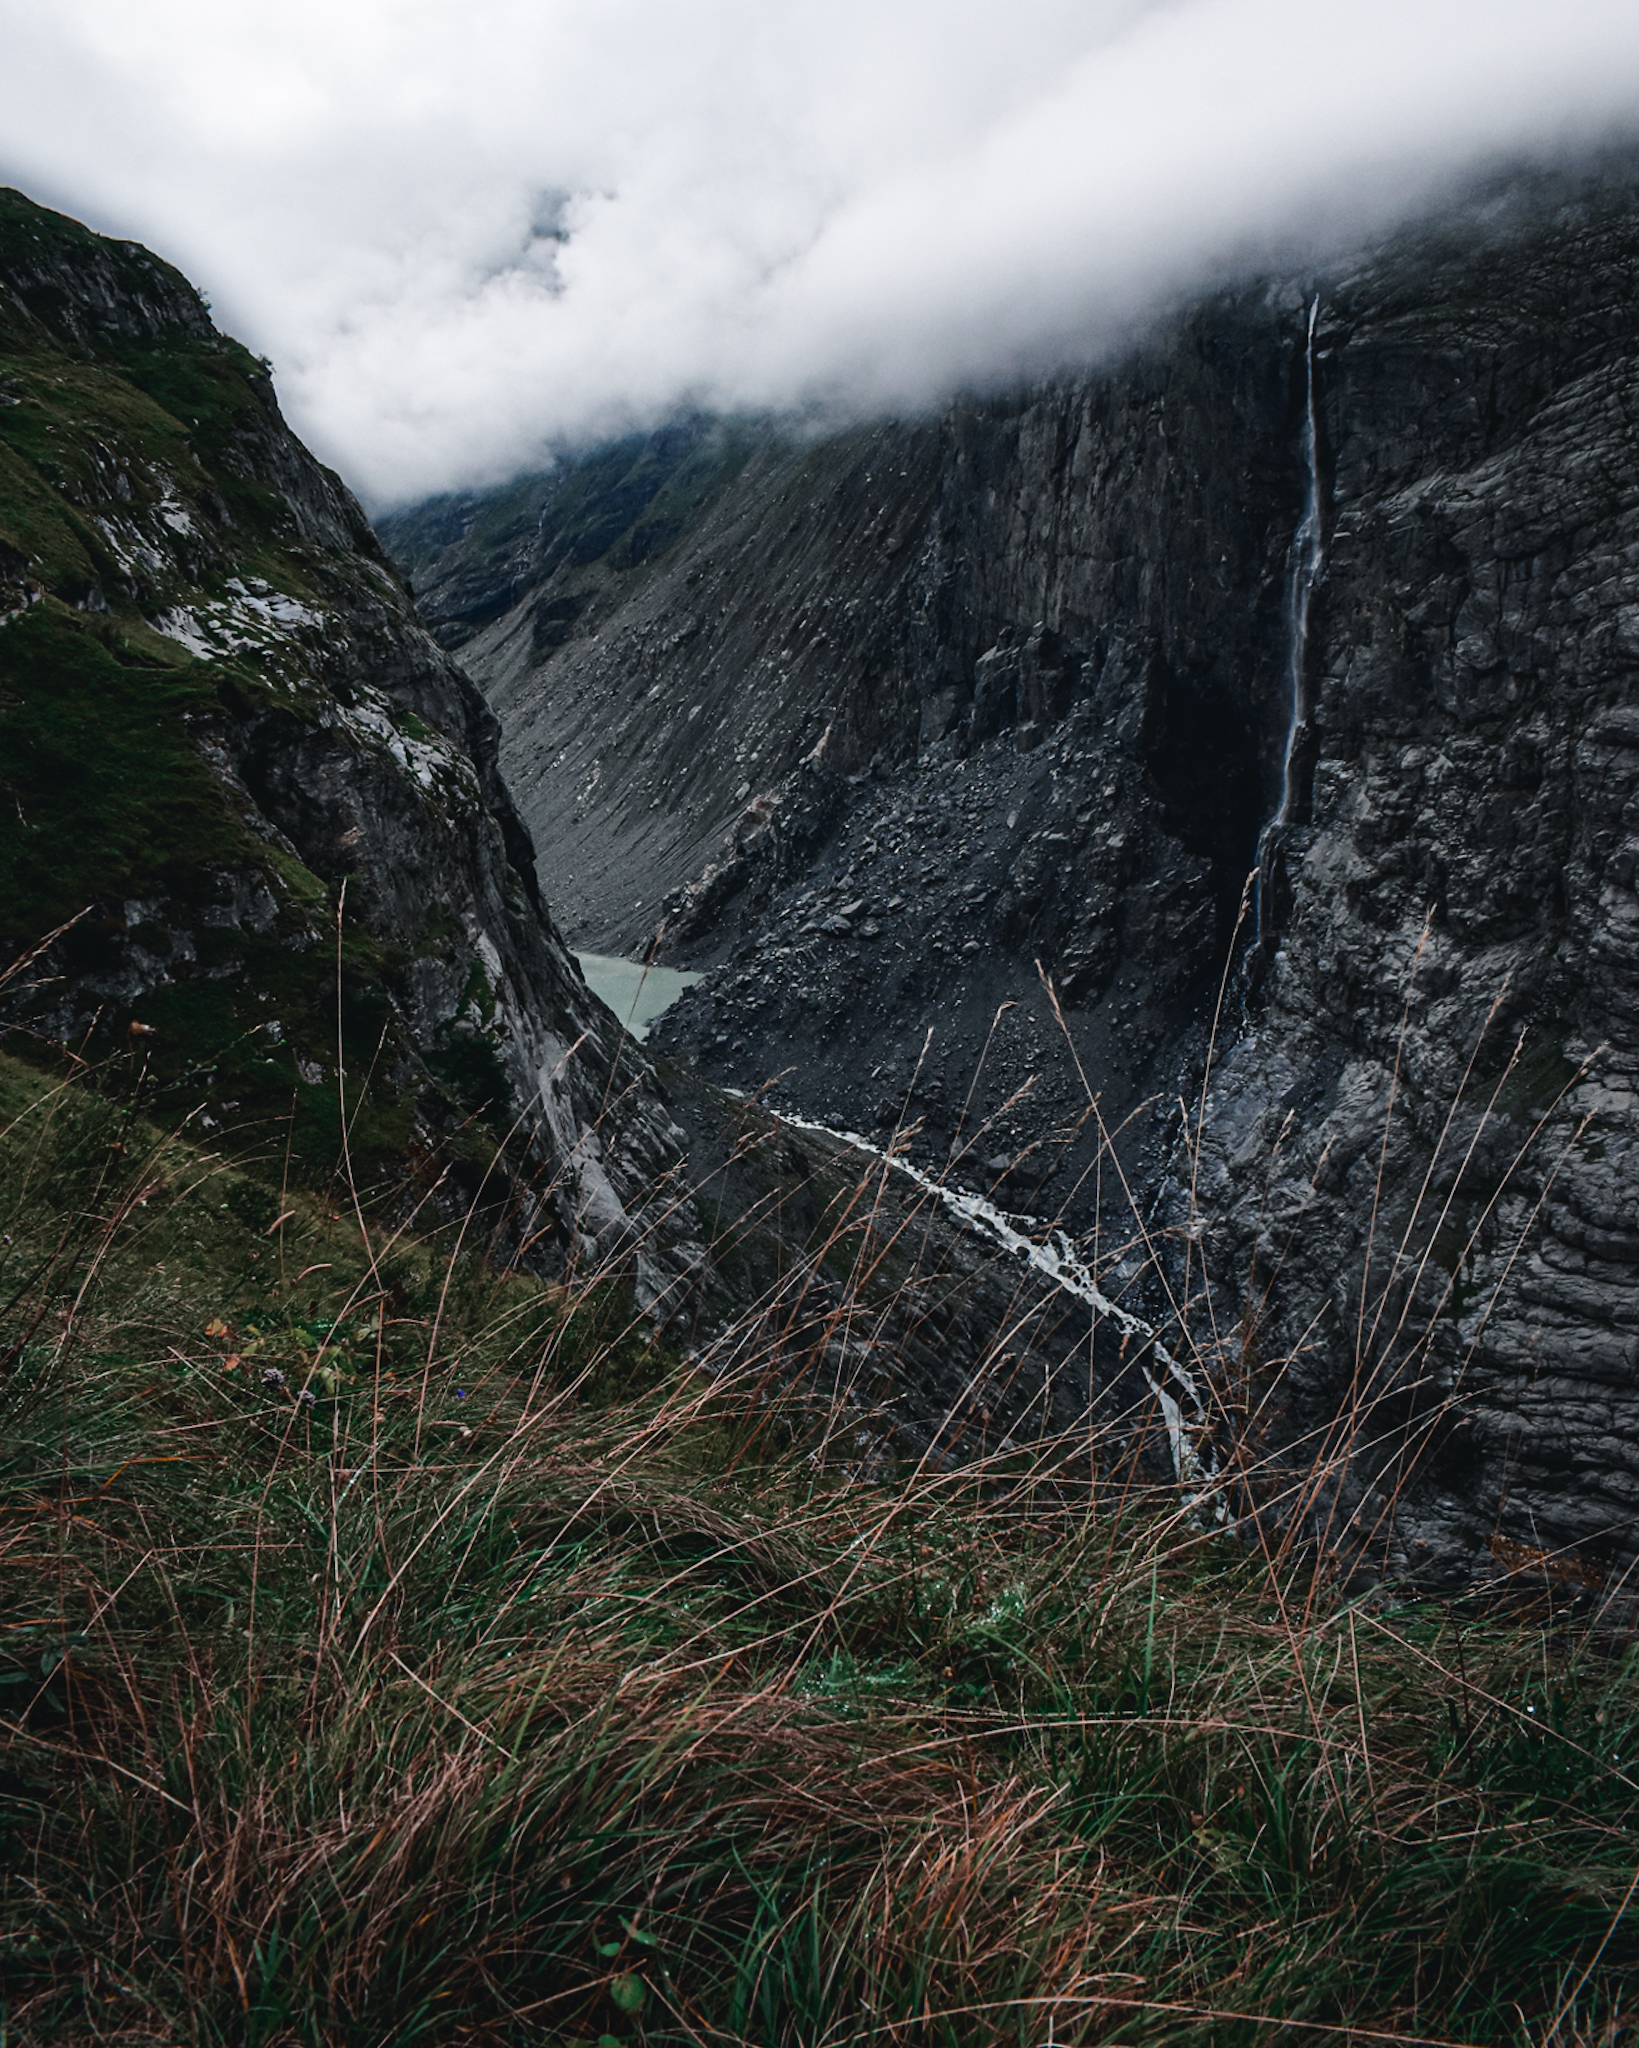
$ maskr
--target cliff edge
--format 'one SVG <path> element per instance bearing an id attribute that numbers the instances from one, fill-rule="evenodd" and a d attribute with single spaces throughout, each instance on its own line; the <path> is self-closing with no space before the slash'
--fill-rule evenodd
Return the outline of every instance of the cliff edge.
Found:
<path id="1" fill-rule="evenodd" d="M 293 1170 L 321 1180 L 343 1163 L 368 1190 L 455 1213 L 482 1196 L 495 1244 L 548 1266 L 578 1239 L 607 1253 L 645 1241 L 643 1288 L 654 1299 L 671 1283 L 645 1217 L 674 1203 L 682 1142 L 642 1058 L 588 989 L 541 899 L 530 841 L 499 774 L 496 719 L 473 684 L 421 628 L 404 585 L 345 486 L 311 457 L 281 419 L 267 366 L 214 329 L 202 300 L 180 275 L 136 245 L 107 240 L 8 191 L 0 194 L 0 957 L 11 963 L 0 996 L 14 1043 L 95 1059 L 125 1048 L 163 1095 L 224 1137 L 289 1114 Z"/>

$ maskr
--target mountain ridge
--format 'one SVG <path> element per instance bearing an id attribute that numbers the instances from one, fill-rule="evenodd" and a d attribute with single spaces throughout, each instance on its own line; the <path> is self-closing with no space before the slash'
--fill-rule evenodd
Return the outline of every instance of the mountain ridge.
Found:
<path id="1" fill-rule="evenodd" d="M 397 1183 L 402 1201 L 462 1206 L 487 1187 L 500 1237 L 524 1255 L 562 1257 L 576 1234 L 638 1233 L 629 1216 L 680 1164 L 680 1133 L 658 1101 L 650 1071 L 589 992 L 542 904 L 530 842 L 498 772 L 496 721 L 478 691 L 426 636 L 360 508 L 284 426 L 265 366 L 213 328 L 200 296 L 168 265 L 5 192 L 0 209 L 0 723 L 6 742 L 0 848 L 6 957 L 33 962 L 4 988 L 5 1017 L 26 1043 L 73 1045 L 93 1059 L 124 1043 L 140 1050 L 149 1085 L 193 1104 L 209 1130 L 288 1113 L 298 1171 L 335 1173 L 342 1144 L 367 1184 Z"/>

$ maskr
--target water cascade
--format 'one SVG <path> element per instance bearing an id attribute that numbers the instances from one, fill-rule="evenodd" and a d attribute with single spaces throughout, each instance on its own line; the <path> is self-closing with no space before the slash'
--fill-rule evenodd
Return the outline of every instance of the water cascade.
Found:
<path id="1" fill-rule="evenodd" d="M 1110 1320 L 1125 1336 L 1142 1340 L 1137 1354 L 1141 1372 L 1162 1413 L 1175 1473 L 1186 1509 L 1207 1511 L 1221 1524 L 1229 1511 L 1217 1485 L 1219 1473 L 1210 1442 L 1210 1419 L 1196 1379 L 1164 1346 L 1155 1325 L 1110 1301 L 1076 1251 L 1066 1231 L 1055 1227 L 1042 1234 L 1036 1219 L 1011 1215 L 978 1195 L 946 1184 L 893 1150 L 884 1150 L 857 1133 L 837 1130 L 784 1111 L 780 1120 L 792 1127 L 838 1141 L 893 1168 L 939 1202 L 954 1219 L 1006 1253 L 1021 1258 L 1055 1287 L 1084 1303 L 1099 1318 Z"/>
<path id="2" fill-rule="evenodd" d="M 1283 756 L 1281 792 L 1277 810 L 1263 828 L 1258 843 L 1255 895 L 1257 944 L 1261 949 L 1273 944 L 1275 933 L 1271 903 L 1273 871 L 1302 800 L 1304 758 L 1311 732 L 1311 706 L 1308 676 L 1308 639 L 1313 596 L 1323 574 L 1325 563 L 1315 367 L 1316 334 L 1320 301 L 1317 294 L 1309 309 L 1305 355 L 1305 403 L 1301 446 L 1305 471 L 1305 496 L 1302 516 L 1290 547 L 1284 609 L 1289 696 L 1289 716 Z"/>

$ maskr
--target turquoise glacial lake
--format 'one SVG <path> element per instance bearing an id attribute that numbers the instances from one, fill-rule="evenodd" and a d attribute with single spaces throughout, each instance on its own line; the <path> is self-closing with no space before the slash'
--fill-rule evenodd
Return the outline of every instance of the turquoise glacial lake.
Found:
<path id="1" fill-rule="evenodd" d="M 609 1007 L 638 1041 L 645 1039 L 650 1025 L 689 987 L 703 979 L 701 974 L 589 953 L 575 953 L 590 988 Z"/>

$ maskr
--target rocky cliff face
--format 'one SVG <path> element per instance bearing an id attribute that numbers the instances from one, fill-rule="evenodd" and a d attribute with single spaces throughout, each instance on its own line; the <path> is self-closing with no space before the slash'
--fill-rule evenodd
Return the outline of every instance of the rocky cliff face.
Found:
<path id="1" fill-rule="evenodd" d="M 1336 1503 L 1398 1563 L 1449 1577 L 1541 1557 L 1571 1582 L 1618 1584 L 1634 1563 L 1639 1462 L 1639 1249 L 1635 1183 L 1633 806 L 1639 794 L 1635 314 L 1626 280 L 1639 247 L 1639 203 L 1619 182 L 1362 269 L 1323 300 L 1319 368 L 1330 553 L 1310 650 L 1317 742 L 1301 820 L 1286 846 L 1279 941 L 1254 1005 L 1208 1090 L 1198 1184 L 1210 1270 L 1253 1323 L 1258 1355 L 1296 1360 L 1270 1405 L 1292 1438 L 1348 1443 Z"/>
<path id="2" fill-rule="evenodd" d="M 267 1215 L 287 1171 L 324 1187 L 346 1174 L 390 1216 L 477 1217 L 463 1241 L 509 1261 L 635 1283 L 638 1302 L 691 1328 L 715 1369 L 746 1360 L 841 1406 L 833 1453 L 870 1470 L 897 1453 L 938 1456 L 1068 1423 L 1086 1407 L 1088 1307 L 889 1170 L 819 1136 L 801 1137 L 689 1071 L 658 1073 L 590 993 L 542 902 L 530 842 L 497 769 L 497 720 L 467 676 L 430 638 L 352 498 L 299 444 L 280 418 L 265 368 L 217 332 L 186 281 L 153 258 L 3 193 L 0 220 L 0 1019 L 8 1051 L 101 1064 L 106 1083 L 195 1118 L 270 1180 Z M 740 439 L 700 425 L 661 447 L 661 488 L 627 490 L 625 560 L 679 531 L 733 479 Z"/>
<path id="3" fill-rule="evenodd" d="M 680 1134 L 656 1096 L 651 1072 L 589 992 L 542 904 L 529 840 L 498 773 L 496 719 L 462 671 L 430 640 L 356 503 L 284 426 L 265 367 L 216 330 L 182 277 L 136 246 L 107 241 L 7 191 L 0 203 L 0 957 L 12 964 L 0 989 L 13 1044 L 69 1044 L 91 1058 L 128 1046 L 156 1085 L 224 1131 L 290 1112 L 295 1169 L 328 1177 L 348 1130 L 356 1175 L 457 1210 L 485 1189 L 503 1246 L 550 1262 L 577 1232 L 607 1248 L 638 1229 L 680 1165 Z M 651 1292 L 669 1284 L 664 1257 L 645 1277 Z"/>
<path id="4" fill-rule="evenodd" d="M 814 443 L 745 425 L 728 460 L 703 424 L 527 486 L 535 526 L 493 502 L 443 502 L 388 532 L 504 722 L 503 755 L 574 933 L 629 950 L 664 923 L 670 953 L 713 972 L 668 1020 L 673 1046 L 742 1084 L 776 1075 L 819 1114 L 868 1129 L 914 1120 L 922 1155 L 999 1179 L 1017 1147 L 1037 1149 L 1003 1184 L 1102 1237 L 1112 1281 L 1187 1332 L 1231 1438 L 1319 1475 L 1264 1511 L 1301 1520 L 1347 1571 L 1392 1569 L 1432 1585 L 1529 1570 L 1557 1585 L 1619 1587 L 1635 1562 L 1639 1447 L 1639 1235 L 1632 1180 L 1639 699 L 1633 276 L 1639 215 L 1631 163 L 1506 185 L 1328 277 L 1274 281 L 1208 302 L 1100 375 Z M 1324 564 L 1294 648 L 1294 542 L 1315 484 Z M 678 469 L 692 462 L 689 509 L 648 547 L 631 539 Z M 1068 1044 L 1037 981 L 1036 962 L 1059 984 Z M 1086 1113 L 1088 1092 L 1120 1136 L 1111 1155 Z"/>

